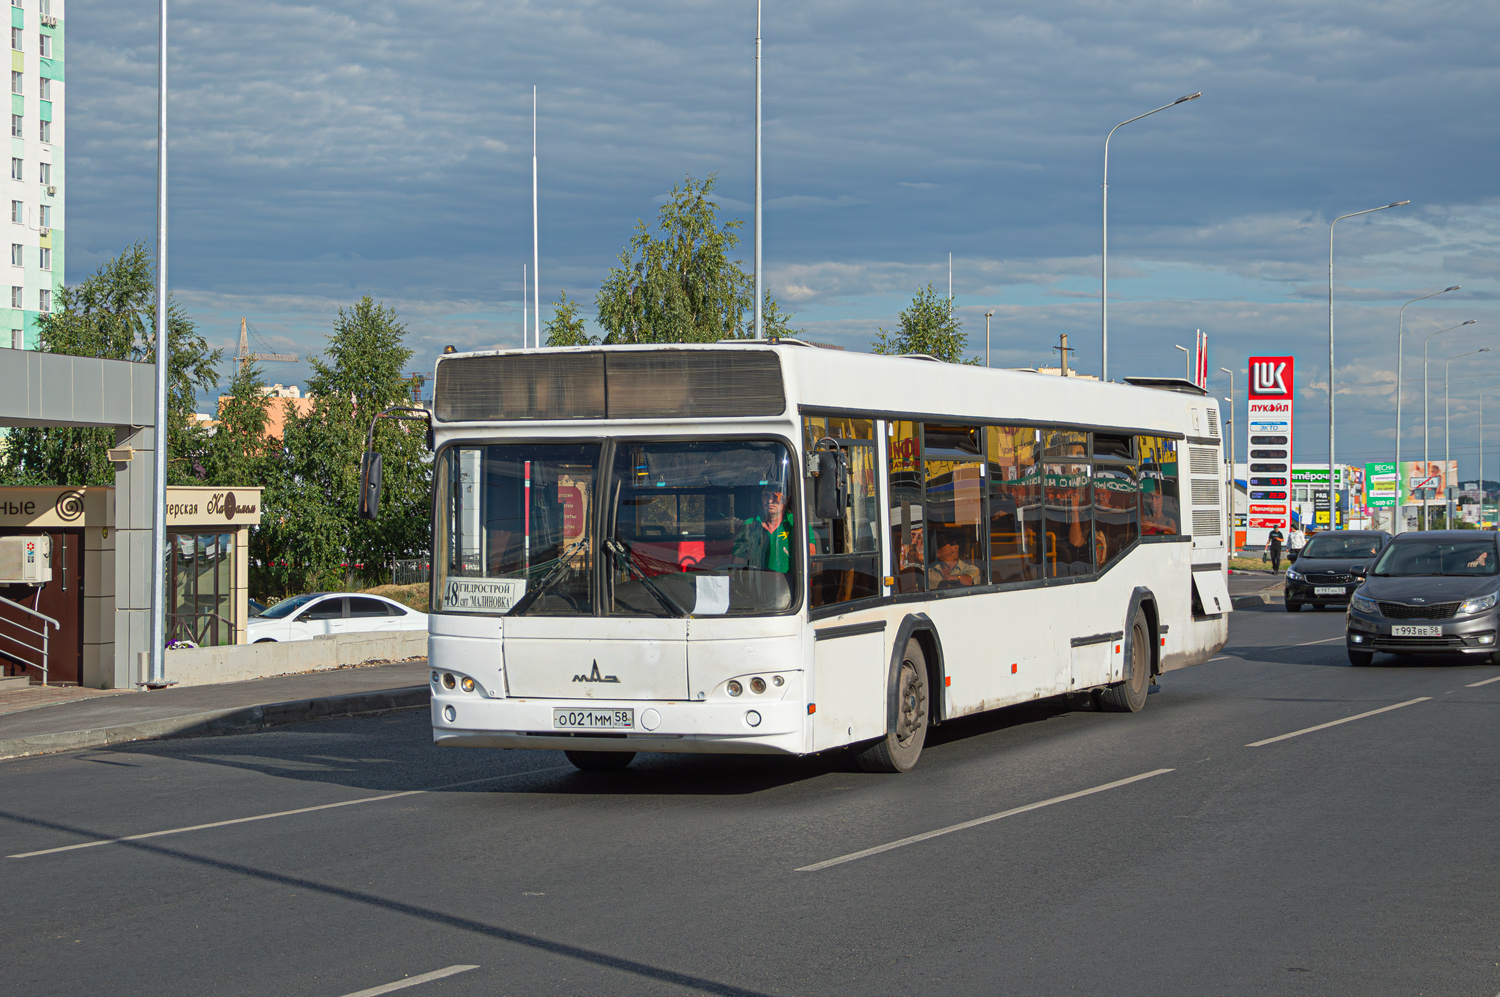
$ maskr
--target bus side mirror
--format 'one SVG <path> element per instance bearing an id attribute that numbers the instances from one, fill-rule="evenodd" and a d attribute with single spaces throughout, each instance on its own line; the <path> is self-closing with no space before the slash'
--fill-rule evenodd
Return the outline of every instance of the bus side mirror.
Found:
<path id="1" fill-rule="evenodd" d="M 370 520 L 378 518 L 383 481 L 382 454 L 368 449 L 362 456 L 359 489 L 358 512 L 360 518 Z"/>
<path id="2" fill-rule="evenodd" d="M 828 521 L 840 521 L 844 519 L 847 503 L 843 454 L 839 451 L 821 451 L 817 453 L 817 471 L 814 481 L 814 511 L 818 518 Z"/>

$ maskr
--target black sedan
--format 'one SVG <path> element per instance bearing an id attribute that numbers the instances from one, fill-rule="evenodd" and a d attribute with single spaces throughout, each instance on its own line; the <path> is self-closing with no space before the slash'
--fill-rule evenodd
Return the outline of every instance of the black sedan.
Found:
<path id="1" fill-rule="evenodd" d="M 1288 568 L 1285 577 L 1285 607 L 1288 612 L 1297 612 L 1304 606 L 1344 606 L 1359 582 L 1356 572 L 1364 570 L 1390 539 L 1390 534 L 1383 531 L 1340 531 L 1321 533 L 1310 539 L 1297 558 Z"/>
<path id="2" fill-rule="evenodd" d="M 1350 600 L 1345 641 L 1351 664 L 1369 665 L 1375 652 L 1403 654 L 1420 653 L 1449 653 L 1469 655 L 1500 664 L 1497 648 L 1497 601 L 1500 597 L 1500 551 L 1495 534 L 1472 531 L 1436 531 L 1401 534 L 1386 546 Z"/>

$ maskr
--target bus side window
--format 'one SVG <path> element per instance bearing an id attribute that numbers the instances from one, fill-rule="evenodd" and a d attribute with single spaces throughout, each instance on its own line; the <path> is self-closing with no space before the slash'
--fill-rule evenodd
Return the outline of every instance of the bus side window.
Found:
<path id="1" fill-rule="evenodd" d="M 1139 537 L 1139 510 L 1135 468 L 1125 465 L 1112 465 L 1100 464 L 1095 466 L 1093 480 L 1095 543 L 1095 560 L 1098 570 L 1102 570 L 1122 554 Z"/>
<path id="2" fill-rule="evenodd" d="M 805 416 L 804 421 L 804 447 L 812 453 L 820 440 L 836 440 L 847 459 L 844 487 L 847 496 L 842 519 L 824 520 L 815 515 L 815 486 L 810 479 L 804 489 L 805 520 L 812 536 L 813 549 L 809 564 L 810 604 L 812 608 L 878 596 L 880 592 L 880 571 L 877 526 L 879 513 L 873 421 L 841 417 Z"/>
<path id="3" fill-rule="evenodd" d="M 1029 427 L 985 427 L 985 450 L 989 495 L 990 581 L 993 585 L 1037 580 L 1042 577 L 1043 549 L 1041 471 L 1038 461 L 1038 431 Z"/>
<path id="4" fill-rule="evenodd" d="M 1090 574 L 1093 570 L 1093 538 L 1090 491 L 1090 465 L 1086 463 L 1050 463 L 1045 464 L 1045 521 L 1047 537 L 1047 573 L 1049 577 L 1060 578 Z"/>
<path id="5" fill-rule="evenodd" d="M 983 457 L 983 430 L 977 427 L 925 423 L 922 431 L 925 484 L 924 511 L 926 542 L 927 585 L 930 590 L 967 588 L 987 582 L 984 517 L 985 483 Z"/>
<path id="6" fill-rule="evenodd" d="M 899 594 L 925 591 L 926 575 L 923 494 L 923 458 L 918 424 L 907 421 L 895 421 L 888 424 L 890 431 L 888 437 L 889 497 L 888 522 L 895 582 L 894 593 Z"/>
<path id="7" fill-rule="evenodd" d="M 1141 436 L 1137 441 L 1140 458 L 1140 472 L 1139 476 L 1141 532 L 1144 536 L 1181 534 L 1181 519 L 1178 488 L 1177 441 L 1165 437 Z"/>

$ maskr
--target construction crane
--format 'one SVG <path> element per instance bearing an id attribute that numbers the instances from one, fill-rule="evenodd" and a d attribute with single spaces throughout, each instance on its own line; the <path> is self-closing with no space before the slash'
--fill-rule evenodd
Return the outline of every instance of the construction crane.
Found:
<path id="1" fill-rule="evenodd" d="M 241 325 L 241 332 L 238 350 L 235 359 L 238 363 L 241 371 L 248 362 L 258 361 L 295 362 L 299 357 L 295 354 L 286 354 L 255 352 L 250 352 L 248 343 L 247 320 L 242 316 Z"/>

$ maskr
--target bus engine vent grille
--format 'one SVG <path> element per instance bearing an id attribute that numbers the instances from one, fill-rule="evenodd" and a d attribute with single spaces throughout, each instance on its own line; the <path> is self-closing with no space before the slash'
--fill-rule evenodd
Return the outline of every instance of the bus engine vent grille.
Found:
<path id="1" fill-rule="evenodd" d="M 1192 514 L 1192 533 L 1196 537 L 1220 536 L 1222 532 L 1220 513 L 1218 509 L 1193 509 Z"/>
<path id="2" fill-rule="evenodd" d="M 1191 479 L 1191 498 L 1193 506 L 1218 506 L 1220 498 L 1220 483 L 1216 480 L 1195 479 Z"/>
<path id="3" fill-rule="evenodd" d="M 1189 460 L 1191 473 L 1195 475 L 1209 475 L 1217 477 L 1220 471 L 1218 464 L 1218 451 L 1212 448 L 1200 447 L 1189 447 Z"/>
<path id="4" fill-rule="evenodd" d="M 1216 437 L 1220 435 L 1219 424 L 1219 413 L 1216 407 L 1211 406 L 1206 409 L 1207 417 L 1207 422 L 1209 430 L 1209 435 Z"/>

